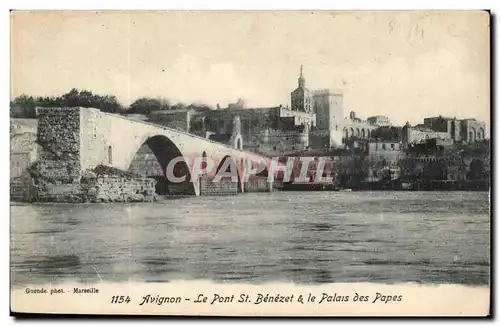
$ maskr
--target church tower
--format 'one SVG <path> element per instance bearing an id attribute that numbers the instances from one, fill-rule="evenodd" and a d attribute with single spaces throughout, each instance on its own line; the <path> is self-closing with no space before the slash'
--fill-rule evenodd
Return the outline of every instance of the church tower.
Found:
<path id="1" fill-rule="evenodd" d="M 305 78 L 303 74 L 303 67 L 301 64 L 300 69 L 300 74 L 298 80 L 298 86 L 291 94 L 291 110 L 297 111 L 311 113 L 313 108 L 312 95 L 310 91 L 305 87 L 306 82 Z"/>
<path id="2" fill-rule="evenodd" d="M 298 87 L 300 88 L 304 88 L 305 86 L 305 79 L 303 75 L 303 67 L 301 64 L 300 69 L 300 75 L 298 79 Z"/>

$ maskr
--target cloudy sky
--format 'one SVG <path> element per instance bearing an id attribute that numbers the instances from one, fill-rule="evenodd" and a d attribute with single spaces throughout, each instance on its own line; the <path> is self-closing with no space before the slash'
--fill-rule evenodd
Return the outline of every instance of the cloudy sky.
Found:
<path id="1" fill-rule="evenodd" d="M 296 87 L 299 68 L 303 63 L 307 87 L 311 89 L 329 88 L 343 91 L 345 116 L 353 109 L 359 117 L 381 114 L 388 115 L 394 123 L 420 123 L 424 117 L 440 115 L 461 118 L 473 117 L 490 123 L 489 84 L 489 18 L 486 12 L 305 12 L 90 12 L 15 12 L 12 17 L 11 78 L 11 97 L 22 94 L 39 95 L 60 95 L 72 88 L 87 89 L 99 94 L 114 94 L 125 106 L 140 96 L 164 97 L 186 103 L 201 102 L 214 106 L 219 102 L 222 107 L 239 98 L 245 99 L 249 107 L 283 105 L 290 104 L 289 94 Z"/>

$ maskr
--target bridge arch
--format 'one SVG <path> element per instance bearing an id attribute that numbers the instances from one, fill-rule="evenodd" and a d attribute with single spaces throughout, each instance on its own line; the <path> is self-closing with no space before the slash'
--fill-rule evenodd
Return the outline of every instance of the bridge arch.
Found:
<path id="1" fill-rule="evenodd" d="M 165 135 L 159 134 L 145 135 L 140 141 L 138 145 L 131 147 L 133 148 L 129 155 L 130 155 L 128 171 L 146 177 L 153 177 L 157 182 L 156 192 L 160 194 L 177 195 L 199 195 L 200 189 L 199 180 L 191 180 L 191 176 L 189 162 L 177 144 Z M 173 178 L 184 178 L 182 182 Z"/>
<path id="2" fill-rule="evenodd" d="M 238 192 L 243 192 L 243 176 L 242 169 L 243 159 L 238 160 L 240 161 L 235 160 L 232 156 L 228 155 L 226 155 L 220 162 L 216 170 L 216 175 L 220 173 L 218 172 L 224 173 L 222 172 L 231 173 L 232 176 L 234 172 L 236 172 L 237 178 L 237 184 Z M 224 166 L 225 167 L 225 171 L 221 171 L 221 170 Z M 232 171 L 232 169 L 234 169 L 237 171 Z"/>

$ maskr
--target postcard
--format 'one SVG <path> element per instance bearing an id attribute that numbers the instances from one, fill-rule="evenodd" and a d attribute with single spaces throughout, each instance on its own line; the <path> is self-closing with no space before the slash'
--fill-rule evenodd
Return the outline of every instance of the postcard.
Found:
<path id="1" fill-rule="evenodd" d="M 216 316 L 489 316 L 490 312 L 490 189 L 491 185 L 490 120 L 490 12 L 484 11 L 11 11 L 10 184 L 10 236 L 11 314 Z"/>

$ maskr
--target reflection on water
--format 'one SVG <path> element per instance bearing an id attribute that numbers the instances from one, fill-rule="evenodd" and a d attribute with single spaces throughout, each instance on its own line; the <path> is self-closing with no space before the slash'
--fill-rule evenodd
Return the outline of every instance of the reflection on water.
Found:
<path id="1" fill-rule="evenodd" d="M 171 280 L 207 279 L 219 282 L 241 282 L 258 283 L 276 281 L 303 283 L 350 282 L 393 282 L 489 284 L 489 194 L 477 192 L 348 192 L 277 192 L 224 197 L 197 197 L 143 204 L 49 204 L 37 205 L 11 204 L 11 267 L 13 284 L 77 281 L 81 282 L 122 281 L 167 282 Z"/>

